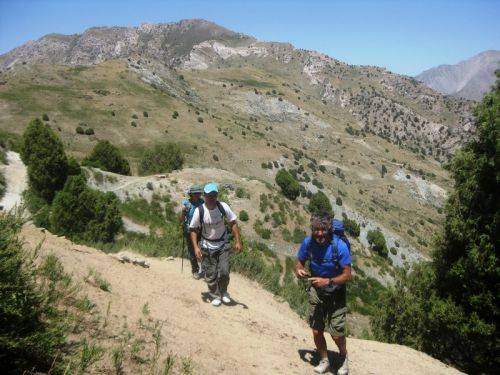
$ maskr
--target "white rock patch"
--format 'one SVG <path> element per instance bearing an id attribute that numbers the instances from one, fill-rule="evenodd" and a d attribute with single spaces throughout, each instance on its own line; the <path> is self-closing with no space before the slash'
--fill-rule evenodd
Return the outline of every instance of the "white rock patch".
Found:
<path id="1" fill-rule="evenodd" d="M 405 182 L 407 185 L 410 193 L 413 197 L 418 199 L 423 200 L 429 203 L 440 207 L 443 203 L 446 198 L 447 194 L 445 190 L 441 187 L 431 182 L 424 180 L 420 177 L 409 173 L 402 169 L 398 169 L 393 175 L 393 179 L 397 181 Z M 409 175 L 411 177 L 409 179 L 405 176 Z"/>

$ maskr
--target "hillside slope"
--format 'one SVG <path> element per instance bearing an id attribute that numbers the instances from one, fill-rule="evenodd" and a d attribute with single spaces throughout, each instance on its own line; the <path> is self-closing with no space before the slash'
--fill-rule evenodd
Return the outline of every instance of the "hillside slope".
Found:
<path id="1" fill-rule="evenodd" d="M 185 71 L 181 80 L 178 73 L 168 81 L 169 90 L 154 88 L 131 68 L 131 62 L 109 61 L 90 67 L 45 66 L 22 66 L 3 75 L 8 82 L 0 87 L 0 130 L 21 134 L 30 119 L 47 113 L 50 127 L 59 135 L 69 153 L 81 160 L 100 139 L 106 139 L 121 148 L 135 168 L 142 151 L 159 142 L 176 141 L 186 153 L 186 167 L 213 167 L 230 171 L 242 178 L 249 177 L 272 183 L 278 170 L 284 168 L 296 171 L 305 192 L 315 193 L 320 188 L 330 197 L 333 204 L 343 202 L 335 207 L 337 216 L 344 212 L 355 217 L 360 224 L 374 222 L 376 226 L 389 228 L 422 253 L 428 252 L 427 233 L 434 230 L 442 218 L 439 212 L 445 195 L 450 186 L 447 174 L 434 159 L 412 152 L 370 133 L 361 132 L 349 110 L 323 104 L 307 84 L 287 87 L 282 84 L 287 78 L 267 74 L 265 69 L 242 70 L 230 68 L 223 70 Z M 77 128 L 93 129 L 94 135 L 77 134 Z M 281 236 L 281 229 L 265 223 L 276 236 Z M 273 213 L 262 211 L 260 220 Z M 300 204 L 308 204 L 305 197 L 300 199 Z M 283 91 L 283 96 L 271 92 Z M 263 86 L 271 95 L 263 93 Z M 382 175 L 383 167 L 388 173 Z"/>
<path id="2" fill-rule="evenodd" d="M 237 304 L 213 308 L 202 296 L 206 286 L 200 281 L 194 281 L 187 271 L 180 273 L 180 260 L 147 259 L 151 268 L 144 268 L 119 262 L 115 257 L 89 247 L 74 244 L 63 238 L 55 236 L 28 223 L 24 227 L 22 233 L 28 247 L 33 248 L 41 242 L 40 257 L 53 254 L 59 258 L 67 272 L 72 273 L 75 281 L 82 282 L 82 290 L 105 316 L 106 335 L 92 338 L 109 352 L 115 347 L 124 344 L 121 340 L 125 330 L 129 338 L 140 337 L 142 330 L 154 321 L 159 321 L 164 339 L 159 346 L 160 364 L 167 355 L 189 358 L 196 374 L 301 374 L 313 372 L 310 362 L 313 345 L 307 325 L 284 304 L 256 284 L 236 274 L 232 275 L 230 290 Z M 356 339 L 348 339 L 352 374 L 451 374 L 459 372 L 422 353 L 406 347 Z M 106 292 L 84 281 L 90 269 L 100 272 L 110 285 L 110 292 Z M 91 373 L 99 373 L 112 371 L 110 355 L 106 355 L 92 367 Z M 124 360 L 126 373 L 137 373 L 144 370 L 141 364 L 127 355 Z M 150 339 L 141 341 L 144 347 L 152 344 Z"/>
<path id="3" fill-rule="evenodd" d="M 441 65 L 427 70 L 414 77 L 419 81 L 423 82 L 428 86 L 441 93 L 458 97 L 474 100 L 481 100 L 485 93 L 489 92 L 496 79 L 494 74 L 495 70 L 500 69 L 500 51 L 490 50 L 478 54 L 468 59 L 453 65 Z"/>
<path id="4" fill-rule="evenodd" d="M 22 74 L 25 65 L 50 65 L 91 66 L 114 60 L 127 60 L 129 69 L 156 88 L 170 93 L 186 102 L 206 108 L 213 114 L 222 109 L 208 97 L 185 89 L 173 80 L 180 71 L 191 71 L 197 79 L 210 79 L 204 83 L 220 86 L 224 83 L 244 84 L 258 91 L 284 95 L 293 107 L 302 107 L 321 119 L 320 111 L 328 108 L 331 116 L 345 119 L 344 126 L 350 125 L 384 137 L 401 146 L 439 158 L 450 154 L 473 130 L 470 114 L 471 105 L 467 101 L 444 97 L 412 78 L 395 74 L 378 67 L 368 66 L 354 66 L 318 52 L 298 49 L 289 44 L 257 41 L 252 37 L 231 31 L 205 20 L 183 20 L 176 23 L 162 24 L 142 24 L 138 27 L 95 27 L 74 35 L 49 34 L 36 41 L 31 41 L 0 56 L 0 73 Z M 304 103 L 309 101 L 323 103 L 314 109 Z M 12 74 L 2 75 L 2 83 L 12 80 Z"/>

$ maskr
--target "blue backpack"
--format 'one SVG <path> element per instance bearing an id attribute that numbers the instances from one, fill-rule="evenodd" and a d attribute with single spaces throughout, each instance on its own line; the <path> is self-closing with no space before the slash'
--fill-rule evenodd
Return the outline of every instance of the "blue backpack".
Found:
<path id="1" fill-rule="evenodd" d="M 202 198 L 196 205 L 192 204 L 189 200 L 186 199 L 182 201 L 183 206 L 188 207 L 188 211 L 184 220 L 184 226 L 186 231 L 187 231 L 191 220 L 197 207 L 203 205 L 204 201 Z"/>
<path id="2" fill-rule="evenodd" d="M 344 226 L 342 221 L 333 218 L 332 223 L 332 231 L 335 239 L 335 235 L 339 238 L 347 245 L 349 252 L 351 251 L 351 245 L 346 235 L 345 234 Z"/>

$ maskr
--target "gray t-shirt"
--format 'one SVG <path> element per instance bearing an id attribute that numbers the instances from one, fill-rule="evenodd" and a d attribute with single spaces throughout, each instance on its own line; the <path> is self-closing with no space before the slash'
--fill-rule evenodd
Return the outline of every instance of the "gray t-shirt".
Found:
<path id="1" fill-rule="evenodd" d="M 211 210 L 207 208 L 206 204 L 203 204 L 204 209 L 203 228 L 202 237 L 200 243 L 200 247 L 210 250 L 215 250 L 220 248 L 228 242 L 227 233 L 223 217 L 218 207 Z M 200 210 L 196 209 L 189 225 L 189 229 L 197 229 L 201 227 L 200 216 Z M 226 214 L 226 218 L 228 222 L 236 221 L 237 216 L 225 202 L 220 202 Z"/>

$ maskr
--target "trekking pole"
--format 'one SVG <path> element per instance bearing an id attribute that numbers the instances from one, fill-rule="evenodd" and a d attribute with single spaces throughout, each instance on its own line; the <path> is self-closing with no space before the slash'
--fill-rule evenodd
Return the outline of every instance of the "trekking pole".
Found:
<path id="1" fill-rule="evenodd" d="M 186 241 L 185 235 L 184 233 L 184 229 L 183 227 L 181 232 L 182 238 L 182 244 L 181 261 L 181 273 L 183 273 L 183 267 L 184 253 L 186 245 L 185 241 Z"/>

